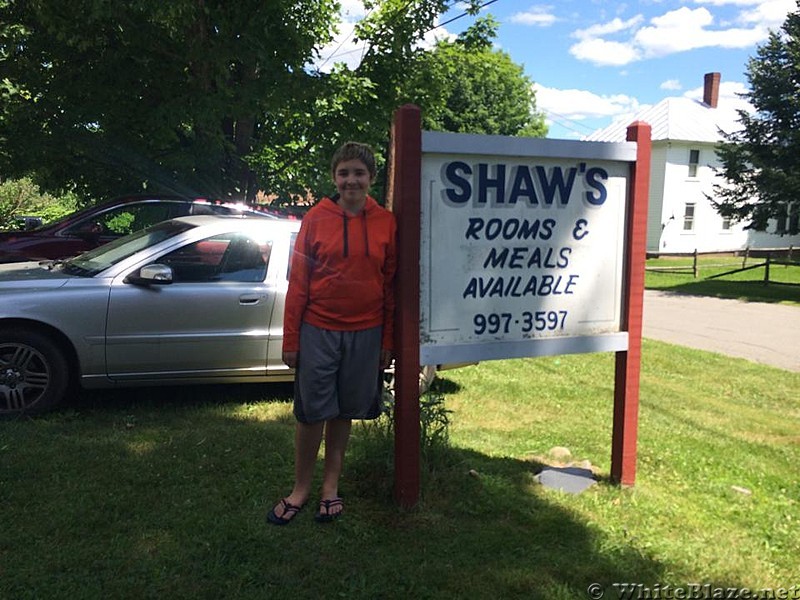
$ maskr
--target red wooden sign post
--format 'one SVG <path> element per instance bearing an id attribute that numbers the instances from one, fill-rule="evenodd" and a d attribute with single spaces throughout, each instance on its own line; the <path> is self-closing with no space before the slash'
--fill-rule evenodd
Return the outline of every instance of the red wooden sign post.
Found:
<path id="1" fill-rule="evenodd" d="M 628 351 L 616 352 L 614 407 L 612 445 L 611 479 L 623 485 L 633 485 L 635 481 L 641 353 L 641 341 L 643 314 L 643 301 L 646 246 L 647 210 L 649 190 L 651 147 L 651 126 L 643 122 L 636 122 L 627 129 L 627 141 L 637 142 L 636 162 L 632 164 L 629 183 L 629 200 L 626 227 L 626 257 L 624 269 L 625 295 L 621 326 L 629 334 Z"/>
<path id="2" fill-rule="evenodd" d="M 402 507 L 412 507 L 418 502 L 420 486 L 420 416 L 419 391 L 420 253 L 421 146 L 421 117 L 419 107 L 407 105 L 397 110 L 392 131 L 392 146 L 390 159 L 389 190 L 390 207 L 396 216 L 398 227 L 398 253 L 396 283 L 395 374 L 395 499 Z"/>

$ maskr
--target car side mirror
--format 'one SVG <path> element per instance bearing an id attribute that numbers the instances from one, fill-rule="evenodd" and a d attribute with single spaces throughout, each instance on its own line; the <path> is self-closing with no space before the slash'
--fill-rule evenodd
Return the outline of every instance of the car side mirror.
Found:
<path id="1" fill-rule="evenodd" d="M 137 285 L 164 285 L 173 283 L 173 269 L 169 266 L 156 263 L 144 266 L 139 270 L 138 274 L 130 274 L 124 281 Z"/>
<path id="2" fill-rule="evenodd" d="M 29 231 L 35 229 L 39 227 L 44 223 L 41 217 L 29 216 L 24 216 L 17 218 L 22 222 L 24 231 Z"/>

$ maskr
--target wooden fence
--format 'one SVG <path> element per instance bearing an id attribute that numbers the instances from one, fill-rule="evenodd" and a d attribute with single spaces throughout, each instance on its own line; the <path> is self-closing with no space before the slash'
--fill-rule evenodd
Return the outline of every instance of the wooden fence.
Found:
<path id="1" fill-rule="evenodd" d="M 751 250 L 748 246 L 742 254 L 742 267 L 730 270 L 710 276 L 706 279 L 713 279 L 733 274 L 763 267 L 765 269 L 763 281 L 765 285 L 771 284 L 784 285 L 800 285 L 800 284 L 774 281 L 770 281 L 770 266 L 800 267 L 800 262 L 793 260 L 795 249 L 791 246 L 787 248 L 761 249 Z M 664 266 L 647 266 L 645 270 L 653 272 L 666 272 L 692 274 L 694 278 L 698 277 L 700 268 L 698 258 L 704 254 L 694 250 L 692 265 Z M 703 263 L 702 268 L 706 269 L 727 267 L 732 263 Z M 761 262 L 747 266 L 748 261 L 755 259 Z M 713 252 L 705 254 L 718 256 L 720 253 Z"/>

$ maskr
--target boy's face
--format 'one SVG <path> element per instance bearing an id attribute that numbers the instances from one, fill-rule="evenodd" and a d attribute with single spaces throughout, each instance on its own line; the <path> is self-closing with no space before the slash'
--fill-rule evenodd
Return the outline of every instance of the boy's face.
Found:
<path id="1" fill-rule="evenodd" d="M 361 160 L 353 159 L 354 160 L 343 161 L 337 164 L 333 173 L 335 186 L 342 199 L 347 203 L 356 204 L 364 201 L 369 190 L 372 180 L 368 168 Z"/>

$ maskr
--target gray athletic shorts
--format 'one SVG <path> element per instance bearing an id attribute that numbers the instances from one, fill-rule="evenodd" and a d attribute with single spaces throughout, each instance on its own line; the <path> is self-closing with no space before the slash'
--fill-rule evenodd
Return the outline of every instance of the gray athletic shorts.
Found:
<path id="1" fill-rule="evenodd" d="M 297 420 L 303 423 L 314 423 L 335 419 L 375 419 L 382 413 L 382 374 L 380 368 L 380 358 L 382 342 L 382 327 L 356 331 L 334 331 L 318 328 L 305 322 L 301 324 L 298 360 L 294 389 L 294 413 Z"/>

